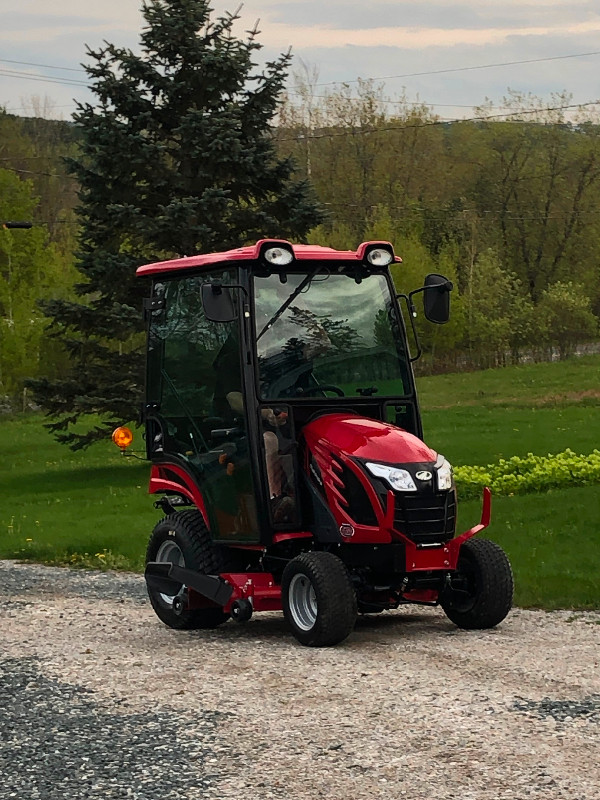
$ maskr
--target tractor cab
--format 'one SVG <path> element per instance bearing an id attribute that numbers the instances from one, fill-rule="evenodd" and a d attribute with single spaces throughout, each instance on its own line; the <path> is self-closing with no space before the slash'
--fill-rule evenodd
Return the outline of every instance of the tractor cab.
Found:
<path id="1" fill-rule="evenodd" d="M 146 575 L 151 601 L 160 618 L 172 627 L 206 627 L 208 621 L 247 617 L 252 611 L 283 607 L 297 638 L 307 644 L 332 644 L 349 634 L 349 628 L 319 633 L 323 623 L 317 608 L 328 606 L 304 562 L 324 563 L 337 590 L 346 594 L 346 618 L 360 611 L 393 608 L 402 602 L 436 603 L 452 583 L 461 544 L 455 535 L 456 500 L 450 465 L 424 443 L 402 305 L 415 333 L 413 295 L 423 293 L 425 317 L 437 324 L 448 321 L 450 284 L 442 275 L 428 275 L 423 286 L 406 296 L 396 293 L 388 266 L 400 260 L 388 242 L 368 242 L 351 252 L 265 239 L 255 245 L 221 253 L 183 258 L 139 267 L 138 275 L 152 279 L 152 294 L 145 304 L 148 333 L 146 396 L 143 409 L 147 457 L 152 462 L 150 489 L 166 516 L 151 537 Z M 488 523 L 489 499 L 480 525 L 463 535 L 466 540 Z"/>
<path id="2" fill-rule="evenodd" d="M 391 423 L 421 438 L 422 431 L 404 325 L 388 266 L 396 258 L 389 244 L 365 244 L 356 252 L 342 253 L 326 248 L 267 241 L 250 248 L 222 253 L 222 259 L 201 256 L 141 268 L 140 273 L 153 275 L 153 291 L 148 307 L 148 374 L 145 410 L 147 455 L 156 466 L 156 477 L 178 466 L 185 475 L 179 477 L 202 492 L 213 538 L 230 542 L 269 542 L 276 530 L 304 530 L 311 522 L 302 511 L 302 430 L 319 416 L 335 414 Z"/>

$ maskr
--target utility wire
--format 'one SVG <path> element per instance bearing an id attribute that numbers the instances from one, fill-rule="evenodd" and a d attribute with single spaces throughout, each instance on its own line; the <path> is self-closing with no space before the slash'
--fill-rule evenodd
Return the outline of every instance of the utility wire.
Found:
<path id="1" fill-rule="evenodd" d="M 424 101 L 419 101 L 395 100 L 384 98 L 377 98 L 377 103 L 384 103 L 394 105 L 403 105 L 417 107 L 468 108 L 473 109 L 481 103 L 462 104 L 454 103 L 435 103 Z M 311 95 L 312 98 L 323 99 L 330 99 L 333 95 Z M 301 92 L 291 90 L 287 90 L 287 94 L 298 96 L 304 96 Z M 348 99 L 354 103 L 361 98 L 356 97 L 352 97 Z"/>
<path id="2" fill-rule="evenodd" d="M 25 161 L 45 159 L 49 160 L 53 160 L 52 156 L 45 155 L 25 156 L 18 155 L 13 157 L 0 157 L 0 162 L 13 161 Z"/>
<path id="3" fill-rule="evenodd" d="M 600 55 L 600 51 L 593 51 L 585 53 L 571 54 L 559 56 L 501 62 L 452 68 L 447 68 L 402 74 L 360 79 L 342 80 L 317 83 L 313 86 L 323 86 L 358 83 L 362 80 L 384 81 L 400 78 L 415 77 L 471 71 L 509 66 L 539 63 Z M 9 77 L 21 77 L 27 79 L 69 85 L 80 85 L 89 86 L 88 82 L 83 81 L 46 77 L 39 75 L 34 76 L 23 72 L 0 70 L 0 74 Z M 86 72 L 81 68 L 74 68 L 5 59 L 0 59 L 0 62 L 5 63 L 33 66 L 49 69 L 78 72 Z M 295 93 L 291 89 L 289 93 Z"/>
<path id="4" fill-rule="evenodd" d="M 506 213 L 506 221 L 533 221 L 562 220 L 573 216 L 572 212 L 564 212 L 557 214 L 543 215 L 543 214 L 523 216 L 515 216 L 514 212 L 506 211 L 508 212 L 493 211 L 485 210 L 481 211 L 473 209 L 462 209 L 461 211 L 467 210 L 482 215 L 500 215 L 500 213 Z M 430 220 L 442 221 L 447 218 L 447 214 L 458 214 L 461 212 L 454 212 L 450 210 L 438 210 L 428 215 L 427 219 Z M 38 224 L 50 224 L 54 225 L 59 224 L 79 226 L 81 222 L 77 220 L 64 220 L 60 219 L 51 221 L 45 220 L 40 220 Z M 596 217 L 600 216 L 600 211 L 577 211 L 574 217 Z M 341 217 L 336 215 L 332 222 L 338 223 L 340 222 L 353 223 L 357 222 L 357 216 L 351 217 Z M 402 216 L 392 216 L 390 219 L 395 222 L 400 222 L 406 219 Z"/>
<path id="5" fill-rule="evenodd" d="M 502 208 L 492 209 L 481 209 L 474 207 L 467 207 L 463 208 L 451 209 L 438 208 L 434 210 L 434 213 L 449 214 L 474 213 L 489 214 L 508 213 L 506 209 Z M 366 204 L 358 203 L 349 203 L 341 201 L 337 202 L 331 202 L 323 201 L 321 205 L 328 206 L 333 206 L 341 208 L 354 209 L 358 209 L 362 211 L 366 208 L 375 209 L 382 205 L 379 203 Z M 405 214 L 412 211 L 419 212 L 430 212 L 434 209 L 430 207 L 413 205 L 407 205 L 405 206 L 386 206 L 386 210 L 398 212 Z M 583 212 L 581 213 L 600 214 L 600 209 L 596 211 Z"/>
<path id="6" fill-rule="evenodd" d="M 10 107 L 6 107 L 4 110 L 8 113 L 12 113 L 18 111 L 30 111 L 32 107 L 28 106 L 15 107 L 14 106 Z M 76 101 L 69 104 L 59 105 L 52 105 L 51 110 L 62 108 L 71 108 L 74 106 Z"/>
<path id="7" fill-rule="evenodd" d="M 33 66 L 50 69 L 57 70 L 69 71 L 78 72 L 85 72 L 85 69 L 81 68 L 72 68 L 54 65 L 43 64 L 31 62 L 27 62 L 0 58 L 0 62 L 21 65 Z"/>
<path id="8" fill-rule="evenodd" d="M 359 128 L 328 133 L 302 134 L 288 138 L 282 138 L 277 141 L 281 142 L 303 141 L 310 139 L 331 139 L 345 136 L 364 135 L 369 135 L 386 132 L 425 128 L 453 123 L 486 121 L 496 119 L 505 119 L 509 117 L 519 117 L 525 115 L 535 114 L 600 105 L 600 100 L 533 109 L 526 109 L 513 112 L 505 112 L 475 117 L 438 120 L 433 120 L 423 123 L 414 123 L 397 126 L 383 126 L 371 129 Z"/>
<path id="9" fill-rule="evenodd" d="M 28 170 L 9 166 L 4 166 L 0 168 L 22 174 L 51 177 L 74 180 L 76 179 L 68 173 L 61 174 Z"/>
<path id="10" fill-rule="evenodd" d="M 433 70 L 370 78 L 341 81 L 334 81 L 315 83 L 314 86 L 321 86 L 356 83 L 370 80 L 379 81 L 410 77 L 416 77 L 440 74 L 443 74 L 501 67 L 545 62 L 552 61 L 586 57 L 600 55 L 600 51 L 593 51 L 591 52 L 533 59 L 510 61 L 479 65 Z"/>
<path id="11" fill-rule="evenodd" d="M 467 211 L 481 215 L 506 215 L 506 219 L 512 221 L 527 221 L 557 219 L 571 218 L 574 212 L 568 211 L 546 215 L 542 214 L 524 216 L 520 215 L 516 216 L 514 211 L 463 209 L 457 211 L 453 211 L 448 209 L 437 209 L 426 216 L 428 220 L 444 220 L 449 215 L 460 215 L 462 212 Z M 578 211 L 574 213 L 576 217 L 596 217 L 600 215 L 600 211 Z M 341 217 L 336 215 L 333 219 L 334 222 L 355 222 L 360 215 Z M 399 215 L 389 217 L 393 221 L 403 221 L 407 217 Z M 372 206 L 366 206 L 366 208 L 372 208 Z"/>
<path id="12" fill-rule="evenodd" d="M 83 87 L 89 87 L 88 83 L 83 81 L 79 81 L 75 79 L 65 79 L 46 77 L 40 75 L 17 71 L 12 70 L 0 69 L 0 76 L 11 78 L 24 79 L 42 82 L 72 86 Z"/>
<path id="13" fill-rule="evenodd" d="M 316 83 L 315 86 L 320 86 L 356 83 L 360 80 L 384 80 L 408 77 L 414 77 L 465 71 L 470 71 L 500 67 L 578 58 L 600 55 L 600 51 L 591 51 L 591 52 L 571 54 L 533 59 L 518 60 L 460 67 L 418 72 L 387 76 L 350 80 L 342 80 Z M 0 62 L 59 70 L 79 72 L 87 72 L 82 68 L 72 68 L 38 63 L 4 59 L 0 58 Z"/>
<path id="14" fill-rule="evenodd" d="M 423 100 L 410 101 L 408 100 L 394 100 L 387 98 L 377 98 L 376 102 L 384 104 L 406 106 L 421 108 L 463 108 L 474 109 L 485 105 L 480 101 L 468 104 L 448 103 L 436 103 Z M 312 98 L 323 99 L 327 100 L 333 97 L 333 95 L 311 95 Z M 297 91 L 287 90 L 287 94 L 303 97 L 303 93 Z M 352 102 L 356 102 L 361 99 L 356 96 L 347 98 Z M 506 105 L 505 108 L 512 109 L 518 109 L 517 105 Z"/>

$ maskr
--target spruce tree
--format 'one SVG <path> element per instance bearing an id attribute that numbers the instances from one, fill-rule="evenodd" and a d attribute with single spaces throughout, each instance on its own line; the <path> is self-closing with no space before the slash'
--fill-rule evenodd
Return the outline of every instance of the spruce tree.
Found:
<path id="1" fill-rule="evenodd" d="M 137 416 L 143 378 L 142 298 L 149 293 L 144 281 L 134 277 L 138 265 L 171 257 L 233 248 L 266 236 L 304 241 L 308 231 L 322 220 L 309 184 L 294 177 L 294 163 L 277 155 L 271 127 L 290 64 L 289 52 L 259 69 L 254 58 L 260 47 L 256 29 L 240 40 L 232 31 L 238 15 L 228 13 L 215 18 L 207 0 L 149 0 L 142 9 L 146 24 L 141 33 L 139 54 L 110 44 L 97 51 L 88 49 L 88 72 L 96 102 L 80 104 L 74 118 L 81 135 L 81 156 L 68 162 L 80 186 L 79 214 L 81 225 L 77 265 L 84 279 L 76 286 L 78 302 L 46 301 L 43 308 L 51 320 L 49 332 L 65 344 L 72 362 L 71 373 L 58 382 L 46 379 L 28 382 L 52 422 L 48 425 L 58 440 L 77 450 L 107 436 L 114 426 Z M 103 422 L 84 433 L 72 429 L 81 416 L 98 413 Z"/>

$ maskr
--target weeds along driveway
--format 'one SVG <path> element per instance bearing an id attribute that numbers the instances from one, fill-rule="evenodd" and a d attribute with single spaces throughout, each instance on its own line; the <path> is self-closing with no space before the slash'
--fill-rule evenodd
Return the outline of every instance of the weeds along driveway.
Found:
<path id="1" fill-rule="evenodd" d="M 292 637 L 279 614 L 257 615 L 245 626 L 229 622 L 213 632 L 175 632 L 160 624 L 147 601 L 141 576 L 76 571 L 3 561 L 0 572 L 0 798 L 176 800 L 289 798 L 459 800 L 596 800 L 600 795 L 600 613 L 515 611 L 495 631 L 475 632 L 458 631 L 437 609 L 415 607 L 359 620 L 354 634 L 343 645 L 329 649 L 302 648 Z"/>

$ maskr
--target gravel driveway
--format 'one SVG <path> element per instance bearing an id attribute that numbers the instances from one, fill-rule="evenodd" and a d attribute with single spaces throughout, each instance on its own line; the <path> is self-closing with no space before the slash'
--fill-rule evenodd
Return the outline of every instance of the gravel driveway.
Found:
<path id="1" fill-rule="evenodd" d="M 299 798 L 415 800 L 559 800 L 598 800 L 600 796 L 600 613 L 514 611 L 498 629 L 485 632 L 458 631 L 437 609 L 414 607 L 359 620 L 354 634 L 343 645 L 330 649 L 303 648 L 290 636 L 280 614 L 259 614 L 243 626 L 231 622 L 212 632 L 174 632 L 159 623 L 147 601 L 141 576 L 76 571 L 0 561 L 0 798 L 75 800 L 80 798 L 154 800 Z"/>

